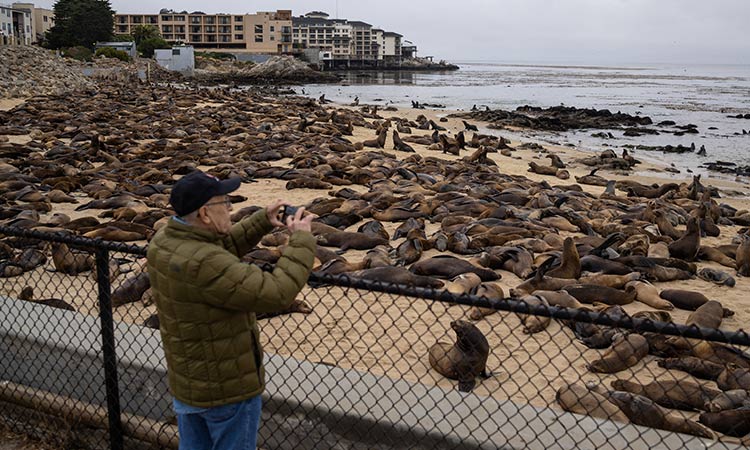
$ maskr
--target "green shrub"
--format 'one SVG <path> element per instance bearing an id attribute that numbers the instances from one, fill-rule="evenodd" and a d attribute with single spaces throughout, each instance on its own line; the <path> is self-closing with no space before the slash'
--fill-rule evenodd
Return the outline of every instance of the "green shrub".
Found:
<path id="1" fill-rule="evenodd" d="M 81 61 L 91 61 L 93 54 L 91 50 L 85 47 L 81 46 L 77 46 L 73 47 L 62 49 L 62 55 L 65 57 L 69 57 Z"/>
<path id="2" fill-rule="evenodd" d="M 138 50 L 144 57 L 149 58 L 153 57 L 155 49 L 167 49 L 172 48 L 170 44 L 162 38 L 158 37 L 159 38 L 150 38 L 142 40 L 138 46 Z"/>
<path id="3" fill-rule="evenodd" d="M 206 58 L 224 60 L 236 60 L 235 56 L 229 53 L 221 52 L 196 52 L 195 55 Z"/>
<path id="4" fill-rule="evenodd" d="M 115 58 L 127 62 L 131 60 L 127 52 L 110 47 L 103 47 L 96 50 L 95 56 L 99 57 L 100 56 L 104 56 L 108 58 Z"/>

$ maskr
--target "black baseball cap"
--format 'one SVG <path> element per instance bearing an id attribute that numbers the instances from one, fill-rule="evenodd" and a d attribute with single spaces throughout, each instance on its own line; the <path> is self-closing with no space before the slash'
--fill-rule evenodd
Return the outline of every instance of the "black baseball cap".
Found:
<path id="1" fill-rule="evenodd" d="M 224 195 L 228 194 L 238 189 L 241 183 L 241 179 L 237 177 L 225 180 L 220 180 L 212 175 L 197 170 L 186 175 L 175 183 L 172 189 L 170 197 L 170 203 L 178 216 L 184 216 L 197 210 L 215 196 Z"/>

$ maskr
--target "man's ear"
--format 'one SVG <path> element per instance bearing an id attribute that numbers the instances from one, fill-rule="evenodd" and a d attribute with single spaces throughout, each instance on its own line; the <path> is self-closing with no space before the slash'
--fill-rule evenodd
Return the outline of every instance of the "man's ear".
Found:
<path id="1" fill-rule="evenodd" d="M 197 216 L 200 221 L 205 224 L 207 224 L 211 223 L 211 219 L 208 216 L 208 211 L 207 207 L 203 206 L 199 208 Z"/>

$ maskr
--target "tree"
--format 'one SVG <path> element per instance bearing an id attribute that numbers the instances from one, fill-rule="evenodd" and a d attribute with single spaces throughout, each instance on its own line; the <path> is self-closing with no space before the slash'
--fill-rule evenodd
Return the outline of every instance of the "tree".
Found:
<path id="1" fill-rule="evenodd" d="M 166 41 L 160 37 L 144 39 L 137 47 L 138 50 L 144 57 L 149 58 L 153 57 L 155 49 L 168 49 L 172 46 Z"/>
<path id="2" fill-rule="evenodd" d="M 151 39 L 158 39 L 162 37 L 157 27 L 150 25 L 138 25 L 133 29 L 132 34 L 134 40 L 136 45 L 140 45 L 144 40 Z"/>
<path id="3" fill-rule="evenodd" d="M 107 41 L 113 39 L 114 13 L 108 0 L 58 0 L 54 5 L 55 24 L 46 35 L 48 46 L 55 49 L 66 47 L 81 46 L 92 49 L 97 41 Z"/>

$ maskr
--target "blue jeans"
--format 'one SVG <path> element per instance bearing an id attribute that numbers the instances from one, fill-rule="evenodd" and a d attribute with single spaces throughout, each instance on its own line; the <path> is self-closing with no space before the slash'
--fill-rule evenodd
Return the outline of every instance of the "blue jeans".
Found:
<path id="1" fill-rule="evenodd" d="M 177 414 L 179 437 L 179 450 L 255 450 L 262 406 L 261 396 L 258 395 L 245 401 L 209 408 L 195 408 L 175 401 L 175 410 Z"/>

